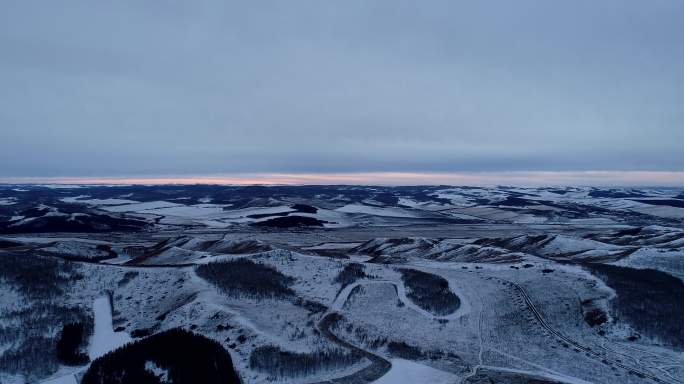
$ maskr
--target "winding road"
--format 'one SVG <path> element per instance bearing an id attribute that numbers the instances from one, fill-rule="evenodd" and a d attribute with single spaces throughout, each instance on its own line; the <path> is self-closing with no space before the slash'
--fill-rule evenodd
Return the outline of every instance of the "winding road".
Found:
<path id="1" fill-rule="evenodd" d="M 391 369 L 392 365 L 388 360 L 379 355 L 377 355 L 362 349 L 338 337 L 331 331 L 331 327 L 339 321 L 342 317 L 338 312 L 330 312 L 321 319 L 318 324 L 318 328 L 322 334 L 335 344 L 363 357 L 370 361 L 370 365 L 349 375 L 321 382 L 319 384 L 327 383 L 342 384 L 367 383 L 373 382 L 386 374 Z"/>
<path id="2" fill-rule="evenodd" d="M 332 342 L 361 356 L 365 357 L 371 364 L 361 370 L 345 376 L 318 383 L 318 384 L 329 383 L 341 384 L 364 383 L 369 383 L 379 379 L 387 373 L 392 367 L 391 362 L 383 357 L 360 348 L 340 338 L 330 330 L 336 323 L 342 319 L 342 315 L 339 313 L 343 308 L 353 290 L 359 286 L 373 284 L 390 284 L 394 286 L 398 297 L 405 306 L 415 311 L 429 319 L 454 319 L 464 315 L 470 309 L 469 305 L 462 305 L 454 312 L 448 315 L 442 316 L 435 315 L 421 308 L 415 304 L 407 297 L 404 285 L 390 280 L 370 280 L 364 279 L 348 285 L 341 290 L 334 300 L 329 310 L 321 319 L 318 324 L 318 328 L 321 333 Z"/>
<path id="3" fill-rule="evenodd" d="M 348 285 L 341 290 L 336 297 L 331 306 L 331 310 L 340 311 L 348 299 L 352 291 L 357 287 L 362 285 L 379 284 L 390 284 L 394 286 L 398 297 L 405 306 L 417 312 L 427 318 L 437 320 L 453 320 L 463 316 L 470 311 L 470 305 L 463 297 L 459 295 L 460 304 L 457 310 L 447 315 L 436 315 L 422 308 L 414 303 L 407 295 L 406 289 L 404 285 L 391 280 L 382 279 L 374 280 L 363 279 Z M 450 281 L 450 289 L 454 286 Z"/>
<path id="4" fill-rule="evenodd" d="M 516 289 L 523 299 L 526 305 L 540 325 L 552 335 L 563 342 L 585 353 L 586 355 L 594 358 L 605 364 L 621 368 L 632 374 L 639 376 L 637 377 L 647 378 L 659 383 L 663 383 L 667 384 L 672 382 L 665 380 L 660 377 L 656 376 L 651 373 L 625 364 L 593 350 L 589 347 L 578 342 L 565 335 L 548 324 L 539 310 L 535 306 L 526 290 L 521 286 L 508 280 L 498 279 L 508 284 Z"/>

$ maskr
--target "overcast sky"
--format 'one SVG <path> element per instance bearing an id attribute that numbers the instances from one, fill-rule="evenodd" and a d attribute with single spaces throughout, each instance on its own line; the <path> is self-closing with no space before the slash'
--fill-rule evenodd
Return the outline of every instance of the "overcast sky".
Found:
<path id="1" fill-rule="evenodd" d="M 684 0 L 461 1 L 182 1 L 3 1 L 0 22 L 0 177 L 183 175 L 225 173 L 575 171 L 684 171 Z"/>

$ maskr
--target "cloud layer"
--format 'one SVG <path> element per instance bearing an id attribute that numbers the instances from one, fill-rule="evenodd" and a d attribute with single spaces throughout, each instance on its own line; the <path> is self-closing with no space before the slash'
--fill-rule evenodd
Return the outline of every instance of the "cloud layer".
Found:
<path id="1" fill-rule="evenodd" d="M 567 171 L 563 172 L 551 171 L 538 172 L 524 171 L 510 171 L 506 172 L 375 172 L 317 173 L 246 173 L 192 176 L 188 175 L 141 177 L 0 177 L 0 183 L 17 184 L 38 184 L 79 185 L 83 184 L 116 185 L 204 184 L 221 185 L 394 185 L 462 185 L 485 186 L 510 185 L 525 186 L 612 186 L 635 187 L 651 186 L 666 187 L 684 187 L 684 172 L 644 171 Z"/>
<path id="2" fill-rule="evenodd" d="M 95 176 L 239 173 L 452 172 L 595 171 L 684 171 L 681 144 L 684 140 L 684 22 L 684 2 L 623 0 L 555 2 L 523 0 L 517 1 L 478 1 L 376 1 L 172 2 L 168 5 L 135 1 L 103 2 L 80 1 L 56 2 L 10 1 L 0 14 L 0 85 L 0 177 Z"/>

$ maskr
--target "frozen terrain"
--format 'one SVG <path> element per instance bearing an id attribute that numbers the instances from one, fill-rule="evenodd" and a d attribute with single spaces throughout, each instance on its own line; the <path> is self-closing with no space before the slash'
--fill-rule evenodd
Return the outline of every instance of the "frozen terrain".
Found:
<path id="1" fill-rule="evenodd" d="M 684 383 L 684 215 L 684 191 L 673 189 L 402 187 L 301 186 L 297 187 L 147 186 L 86 186 L 59 188 L 0 185 L 0 383 L 106 383 L 120 376 L 131 382 L 196 382 L 219 377 L 225 383 L 561 383 Z"/>
<path id="2" fill-rule="evenodd" d="M 103 355 L 108 352 L 116 349 L 122 346 L 131 340 L 130 336 L 125 332 L 115 332 L 112 325 L 112 315 L 109 297 L 103 296 L 94 300 L 93 308 L 94 316 L 94 332 L 91 338 L 88 353 L 89 357 L 93 360 Z"/>

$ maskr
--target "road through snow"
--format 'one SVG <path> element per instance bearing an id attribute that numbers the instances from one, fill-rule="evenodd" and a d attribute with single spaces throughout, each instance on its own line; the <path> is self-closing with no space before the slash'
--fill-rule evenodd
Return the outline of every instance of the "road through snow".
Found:
<path id="1" fill-rule="evenodd" d="M 349 296 L 353 289 L 360 285 L 375 284 L 392 284 L 396 289 L 398 297 L 402 302 L 403 304 L 422 315 L 428 318 L 439 320 L 452 320 L 461 317 L 470 311 L 470 304 L 461 296 L 459 296 L 460 304 L 457 310 L 450 314 L 442 316 L 435 315 L 430 312 L 425 310 L 417 305 L 407 297 L 407 293 L 404 285 L 390 280 L 367 280 L 363 279 L 348 285 L 339 293 L 333 302 L 330 310 L 337 311 L 341 311 Z M 450 281 L 450 289 L 452 288 L 452 284 Z"/>
<path id="2" fill-rule="evenodd" d="M 322 334 L 334 343 L 342 347 L 356 352 L 362 355 L 371 362 L 369 366 L 350 375 L 326 381 L 324 383 L 374 383 L 378 384 L 389 383 L 412 383 L 417 378 L 422 380 L 428 377 L 435 379 L 431 382 L 440 383 L 455 382 L 455 376 L 449 373 L 437 370 L 428 366 L 401 359 L 394 359 L 390 362 L 383 357 L 357 347 L 335 335 L 330 329 L 341 317 L 340 313 L 350 294 L 355 287 L 365 284 L 391 284 L 395 286 L 399 299 L 403 301 L 406 306 L 418 312 L 427 318 L 438 319 L 450 319 L 460 317 L 470 309 L 469 305 L 459 307 L 454 313 L 444 316 L 436 316 L 414 304 L 406 295 L 405 287 L 401 284 L 388 280 L 368 280 L 364 279 L 346 286 L 335 298 L 328 312 L 321 320 L 318 327 Z M 398 381 L 401 377 L 402 381 Z"/>
<path id="3" fill-rule="evenodd" d="M 88 354 L 91 361 L 131 341 L 129 334 L 125 332 L 115 332 L 113 328 L 110 298 L 107 295 L 96 298 L 93 303 L 94 323 L 94 332 L 89 344 Z M 90 364 L 80 368 L 73 372 L 57 376 L 40 382 L 42 384 L 78 384 L 77 375 L 81 372 L 86 370 Z"/>
<path id="4" fill-rule="evenodd" d="M 125 332 L 115 332 L 112 323 L 112 317 L 110 299 L 107 295 L 95 299 L 93 304 L 94 320 L 94 333 L 91 339 L 89 349 L 89 358 L 93 360 L 131 341 L 129 334 Z"/>
<path id="5" fill-rule="evenodd" d="M 537 309 L 527 291 L 520 285 L 508 280 L 498 279 L 505 282 L 514 288 L 519 292 L 528 308 L 536 319 L 538 323 L 552 335 L 563 342 L 564 342 L 576 349 L 583 351 L 588 356 L 610 365 L 621 368 L 630 373 L 643 378 L 648 378 L 656 382 L 665 384 L 671 382 L 666 379 L 672 379 L 671 377 L 663 378 L 643 369 L 641 365 L 633 366 L 629 365 L 621 360 L 615 359 L 593 349 L 565 335 L 565 334 L 549 325 L 544 318 L 541 312 Z"/>

